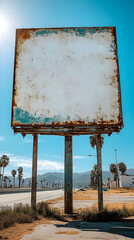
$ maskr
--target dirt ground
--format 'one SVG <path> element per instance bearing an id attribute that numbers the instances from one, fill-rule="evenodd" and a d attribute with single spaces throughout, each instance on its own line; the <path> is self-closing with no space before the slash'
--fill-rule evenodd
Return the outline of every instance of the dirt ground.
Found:
<path id="1" fill-rule="evenodd" d="M 10 227 L 1 231 L 0 232 L 0 239 L 5 240 L 5 239 L 12 240 L 20 240 L 23 236 L 25 234 L 31 234 L 36 226 L 45 224 L 53 224 L 57 221 L 47 220 L 41 217 L 41 219 L 32 223 L 24 224 L 15 224 L 15 226 L 11 227 Z M 73 199 L 76 200 L 82 201 L 87 200 L 95 200 L 97 201 L 97 193 L 98 194 L 97 190 L 92 190 L 88 189 L 85 191 L 75 191 L 73 195 Z M 117 196 L 117 198 L 121 196 L 126 196 L 124 197 L 130 196 L 134 196 L 134 188 L 130 189 L 125 189 L 121 188 L 123 189 L 118 189 L 112 190 L 112 189 L 103 192 L 104 196 L 104 198 L 107 196 Z M 123 203 L 118 202 L 120 203 L 108 203 L 103 206 L 107 205 L 110 208 L 121 207 L 125 204 L 122 202 Z M 63 202 L 63 197 L 60 198 L 48 201 L 52 206 L 62 200 Z M 126 203 L 125 205 L 128 207 L 134 207 L 134 201 L 131 203 Z M 77 230 L 75 233 L 75 230 L 73 234 L 73 232 L 67 233 L 68 234 L 77 235 Z M 57 235 L 63 234 L 63 232 L 57 231 Z M 95 201 L 94 205 L 97 206 L 97 202 L 96 202 Z"/>
<path id="2" fill-rule="evenodd" d="M 103 191 L 104 206 L 106 206 L 109 208 L 113 208 L 118 207 L 120 208 L 125 205 L 126 206 L 132 208 L 130 207 L 134 207 L 134 198 L 133 200 L 134 192 L 134 188 L 128 189 L 121 188 L 117 189 L 108 189 L 107 191 Z M 73 200 L 74 210 L 80 209 L 81 208 L 89 206 L 89 207 L 94 206 L 96 206 L 97 208 L 98 202 L 98 190 L 86 189 L 86 191 L 75 191 L 73 194 Z M 60 208 L 63 212 L 64 204 L 64 197 L 59 197 L 61 198 L 54 199 L 47 202 L 54 207 Z"/>

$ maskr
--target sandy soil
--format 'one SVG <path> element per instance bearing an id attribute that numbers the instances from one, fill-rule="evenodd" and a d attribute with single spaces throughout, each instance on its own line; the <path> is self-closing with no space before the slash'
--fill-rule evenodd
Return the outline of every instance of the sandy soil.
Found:
<path id="1" fill-rule="evenodd" d="M 15 224 L 14 226 L 8 228 L 1 231 L 0 232 L 0 239 L 5 240 L 5 239 L 12 240 L 20 240 L 22 238 L 23 234 L 29 234 L 33 232 L 35 227 L 39 225 L 46 224 L 52 224 L 53 222 L 53 221 L 42 218 L 41 219 L 36 221 L 32 223 L 19 224 Z"/>

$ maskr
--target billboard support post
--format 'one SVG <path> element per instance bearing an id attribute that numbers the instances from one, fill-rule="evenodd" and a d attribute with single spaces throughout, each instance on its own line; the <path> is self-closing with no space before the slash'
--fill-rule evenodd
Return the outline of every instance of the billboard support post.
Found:
<path id="1" fill-rule="evenodd" d="M 102 211 L 103 207 L 103 194 L 102 179 L 102 161 L 101 150 L 102 146 L 101 139 L 101 135 L 99 134 L 100 135 L 96 135 L 96 140 L 97 144 L 96 142 L 97 156 L 97 161 L 98 177 L 98 207 L 99 211 Z"/>
<path id="2" fill-rule="evenodd" d="M 32 208 L 36 210 L 36 197 L 37 181 L 37 157 L 38 141 L 38 134 L 34 134 L 33 137 L 33 152 L 32 167 L 32 184 L 31 199 L 31 204 Z"/>
<path id="3" fill-rule="evenodd" d="M 71 214 L 73 211 L 73 182 L 72 165 L 72 136 L 65 136 L 65 177 L 64 175 L 65 179 L 64 184 L 65 184 L 64 191 L 65 189 L 64 194 L 64 202 L 65 200 L 64 207 L 64 212 L 68 214 Z"/>

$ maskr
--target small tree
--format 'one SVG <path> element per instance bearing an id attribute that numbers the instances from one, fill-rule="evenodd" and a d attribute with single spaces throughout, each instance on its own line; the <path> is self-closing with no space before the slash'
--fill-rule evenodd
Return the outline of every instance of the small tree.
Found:
<path id="1" fill-rule="evenodd" d="M 23 174 L 23 169 L 24 168 L 20 167 L 16 170 L 18 170 L 18 175 L 19 183 L 19 187 L 20 189 L 21 178 L 22 180 Z"/>
<path id="2" fill-rule="evenodd" d="M 118 170 L 116 164 L 111 164 L 110 167 L 110 171 L 113 175 L 114 173 L 114 180 L 115 182 L 118 178 Z"/>
<path id="3" fill-rule="evenodd" d="M 122 175 L 124 175 L 127 169 L 126 164 L 122 162 L 121 161 L 118 165 L 119 171 L 120 171 Z"/>
<path id="4" fill-rule="evenodd" d="M 17 173 L 17 171 L 13 169 L 11 172 L 11 174 L 13 177 L 13 182 L 14 182 L 13 186 L 15 189 L 15 177 Z"/>

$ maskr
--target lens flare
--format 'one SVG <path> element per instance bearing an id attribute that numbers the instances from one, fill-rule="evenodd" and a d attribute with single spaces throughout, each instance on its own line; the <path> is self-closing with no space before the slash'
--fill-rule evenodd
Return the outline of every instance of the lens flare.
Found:
<path id="1" fill-rule="evenodd" d="M 7 32 L 8 28 L 8 23 L 6 19 L 1 15 L 0 16 L 0 33 L 4 33 L 3 34 Z"/>

